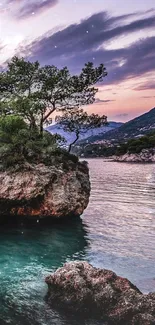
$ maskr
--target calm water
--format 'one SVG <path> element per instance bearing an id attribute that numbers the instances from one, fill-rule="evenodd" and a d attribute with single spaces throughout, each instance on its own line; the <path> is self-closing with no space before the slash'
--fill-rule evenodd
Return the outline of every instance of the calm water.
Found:
<path id="1" fill-rule="evenodd" d="M 36 223 L 35 227 L 29 228 L 21 224 L 14 229 L 0 228 L 0 324 L 23 325 L 97 325 L 104 324 L 97 321 L 77 318 L 73 314 L 68 315 L 49 308 L 44 299 L 47 289 L 44 280 L 45 276 L 67 261 L 74 260 L 87 260 L 96 266 L 112 269 L 120 275 L 127 277 L 133 282 L 144 292 L 155 291 L 155 177 L 155 165 L 122 164 L 93 159 L 89 161 L 92 186 L 90 204 L 81 219 L 72 220 L 64 224 L 56 224 L 45 226 Z"/>

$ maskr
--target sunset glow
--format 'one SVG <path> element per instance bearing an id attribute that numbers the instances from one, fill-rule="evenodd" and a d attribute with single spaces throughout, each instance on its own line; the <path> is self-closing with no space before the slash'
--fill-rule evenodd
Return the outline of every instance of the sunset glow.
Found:
<path id="1" fill-rule="evenodd" d="M 94 110 L 101 114 L 107 114 L 109 120 L 126 121 L 154 107 L 155 105 L 155 80 L 154 82 L 155 68 L 154 60 L 155 54 L 155 0 L 149 0 L 145 2 L 127 0 L 123 3 L 122 0 L 112 0 L 45 0 L 33 0 L 29 1 L 21 0 L 0 0 L 0 62 L 1 68 L 14 54 L 22 55 L 31 60 L 39 60 L 41 64 L 53 64 L 59 67 L 68 66 L 72 73 L 79 73 L 84 64 L 89 61 L 93 61 L 97 65 L 104 62 L 108 72 L 108 76 L 99 88 L 99 92 L 97 98 L 101 100 L 86 109 L 90 112 Z"/>

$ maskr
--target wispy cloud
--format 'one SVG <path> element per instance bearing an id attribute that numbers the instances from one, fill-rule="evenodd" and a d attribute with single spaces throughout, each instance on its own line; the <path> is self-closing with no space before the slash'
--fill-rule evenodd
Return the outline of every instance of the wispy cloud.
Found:
<path id="1" fill-rule="evenodd" d="M 1 5 L 1 11 L 10 13 L 13 16 L 19 19 L 23 19 L 29 17 L 34 14 L 38 14 L 43 11 L 54 6 L 58 3 L 58 0 L 28 0 L 30 1 L 24 0 L 2 0 Z"/>
<path id="2" fill-rule="evenodd" d="M 139 31 L 140 30 L 146 31 L 151 30 L 155 27 L 155 16 L 154 11 L 151 10 L 152 15 L 141 19 L 138 13 L 135 21 L 135 13 L 133 21 L 128 22 L 128 18 L 132 19 L 132 14 L 115 17 L 111 17 L 105 12 L 101 12 L 81 21 L 80 23 L 71 25 L 64 29 L 51 35 L 46 35 L 41 38 L 36 40 L 26 48 L 20 48 L 20 53 L 28 57 L 32 60 L 38 60 L 43 64 L 54 64 L 60 67 L 66 65 L 75 73 L 80 71 L 85 62 L 92 61 L 96 64 L 103 62 L 108 70 L 108 76 L 106 79 L 105 84 L 118 83 L 124 80 L 140 76 L 155 69 L 154 67 L 155 47 L 155 36 L 139 39 L 129 46 L 121 47 L 121 43 L 119 49 L 107 49 L 106 44 L 110 41 L 118 38 L 121 36 L 127 36 Z"/>
<path id="3" fill-rule="evenodd" d="M 115 101 L 116 100 L 112 100 L 110 99 L 104 100 L 97 98 L 96 97 L 95 103 L 98 104 L 107 103 Z"/>
<path id="4" fill-rule="evenodd" d="M 122 114 L 118 114 L 113 117 L 117 118 L 121 118 L 128 117 L 129 114 L 127 113 L 120 113 Z"/>
<path id="5" fill-rule="evenodd" d="M 140 98 L 149 99 L 155 98 L 155 96 L 143 96 Z"/>
<path id="6" fill-rule="evenodd" d="M 155 81 L 149 82 L 151 81 L 144 83 L 140 85 L 139 86 L 134 88 L 134 90 L 138 91 L 147 90 L 155 89 Z M 153 66 L 153 68 L 155 74 L 155 69 Z"/>

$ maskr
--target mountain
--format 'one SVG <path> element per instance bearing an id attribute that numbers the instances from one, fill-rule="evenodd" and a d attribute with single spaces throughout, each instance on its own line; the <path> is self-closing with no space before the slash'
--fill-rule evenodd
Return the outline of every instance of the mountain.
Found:
<path id="1" fill-rule="evenodd" d="M 94 137 L 89 137 L 86 142 L 92 143 L 96 142 L 101 143 L 104 141 L 117 142 L 130 139 L 131 138 L 139 137 L 153 130 L 155 130 L 155 107 L 148 112 L 130 121 L 125 123 L 119 127 L 109 131 L 104 134 L 101 134 Z"/>
<path id="2" fill-rule="evenodd" d="M 104 126 L 96 128 L 93 128 L 84 133 L 81 133 L 80 138 L 81 141 L 91 137 L 95 137 L 100 135 L 102 136 L 107 132 L 115 129 L 121 126 L 124 123 L 110 122 L 109 122 L 108 126 Z M 75 137 L 75 133 L 64 132 L 63 127 L 58 124 L 54 124 L 47 127 L 46 130 L 53 134 L 58 134 L 65 138 L 67 142 L 67 144 L 69 144 L 74 141 Z"/>

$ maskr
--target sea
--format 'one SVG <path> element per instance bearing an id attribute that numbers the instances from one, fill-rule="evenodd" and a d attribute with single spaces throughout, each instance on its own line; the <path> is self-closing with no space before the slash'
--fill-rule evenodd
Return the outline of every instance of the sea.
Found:
<path id="1" fill-rule="evenodd" d="M 87 317 L 81 314 L 77 314 L 49 306 L 46 299 L 47 289 L 45 282 L 45 277 L 67 262 L 77 260 L 86 260 L 96 267 L 110 269 L 119 275 L 127 278 L 132 282 L 144 293 L 155 291 L 155 164 L 143 164 L 123 163 L 108 161 L 101 159 L 88 159 L 91 183 L 91 193 L 89 205 L 81 217 L 49 223 L 35 222 L 31 225 L 22 223 L 0 226 L 0 325 L 99 325 L 103 325 L 103 321 Z"/>

